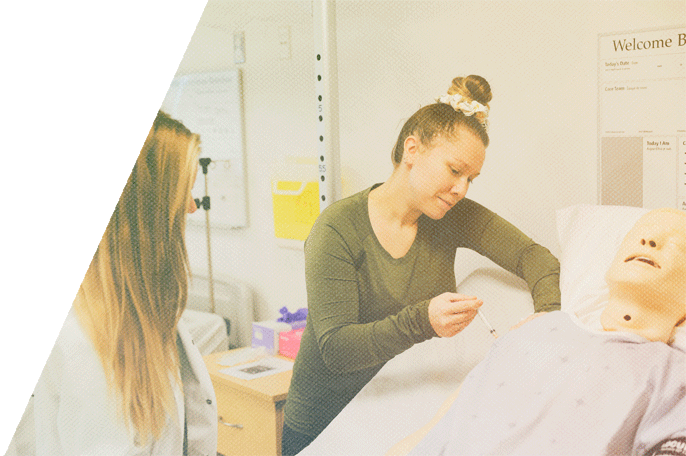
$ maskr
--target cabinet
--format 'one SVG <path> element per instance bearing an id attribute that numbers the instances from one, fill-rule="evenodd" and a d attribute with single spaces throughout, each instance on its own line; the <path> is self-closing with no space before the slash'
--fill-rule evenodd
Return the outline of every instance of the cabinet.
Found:
<path id="1" fill-rule="evenodd" d="M 218 372 L 226 367 L 216 363 L 230 351 L 211 354 L 204 357 L 215 390 L 218 412 L 218 453 L 225 456 L 238 455 L 244 456 L 255 455 L 281 455 L 281 440 L 283 421 L 283 409 L 291 379 L 292 370 L 249 380 L 243 380 Z"/>

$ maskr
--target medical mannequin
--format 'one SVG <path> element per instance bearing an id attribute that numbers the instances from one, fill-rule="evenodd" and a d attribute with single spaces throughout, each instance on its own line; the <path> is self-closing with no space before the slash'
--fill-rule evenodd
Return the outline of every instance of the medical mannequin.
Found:
<path id="1" fill-rule="evenodd" d="M 607 303 L 600 317 L 601 331 L 585 328 L 575 317 L 562 312 L 553 312 L 530 321 L 496 341 L 484 360 L 472 370 L 461 386 L 443 405 L 431 422 L 390 449 L 390 455 L 409 454 L 528 454 L 623 454 L 642 455 L 683 454 L 663 452 L 686 445 L 686 352 L 666 344 L 674 338 L 675 328 L 686 320 L 686 214 L 670 209 L 658 209 L 645 214 L 626 235 L 605 277 L 608 287 Z"/>
<path id="2" fill-rule="evenodd" d="M 650 212 L 642 217 L 625 237 L 606 275 L 609 291 L 608 303 L 601 316 L 602 327 L 607 331 L 627 331 L 643 336 L 648 340 L 668 342 L 672 335 L 676 325 L 683 323 L 686 313 L 686 214 L 676 210 L 660 209 Z"/>

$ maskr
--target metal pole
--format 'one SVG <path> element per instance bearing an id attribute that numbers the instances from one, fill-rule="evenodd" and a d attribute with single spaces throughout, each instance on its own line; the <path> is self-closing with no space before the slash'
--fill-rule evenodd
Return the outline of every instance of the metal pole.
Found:
<path id="1" fill-rule="evenodd" d="M 335 4 L 334 0 L 313 0 L 313 14 L 315 74 L 317 137 L 317 147 L 319 171 L 320 212 L 324 210 L 327 206 L 340 197 L 341 189 L 339 165 L 338 102 L 336 35 Z"/>
<path id="2" fill-rule="evenodd" d="M 213 278 L 211 248 L 210 223 L 208 189 L 208 167 L 211 160 L 208 158 L 201 158 L 200 162 L 203 169 L 205 197 L 203 203 L 203 208 L 205 212 L 206 237 L 207 245 L 208 271 L 209 292 L 210 304 L 210 312 L 215 313 L 214 285 Z M 208 202 L 204 203 L 207 198 Z"/>

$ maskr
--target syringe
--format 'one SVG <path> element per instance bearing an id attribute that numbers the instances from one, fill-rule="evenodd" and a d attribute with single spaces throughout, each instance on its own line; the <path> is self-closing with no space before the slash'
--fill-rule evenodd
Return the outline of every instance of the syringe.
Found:
<path id="1" fill-rule="evenodd" d="M 492 327 L 483 314 L 479 308 L 477 311 L 480 317 L 489 330 L 492 335 L 496 338 L 498 337 L 498 336 L 494 328 Z"/>

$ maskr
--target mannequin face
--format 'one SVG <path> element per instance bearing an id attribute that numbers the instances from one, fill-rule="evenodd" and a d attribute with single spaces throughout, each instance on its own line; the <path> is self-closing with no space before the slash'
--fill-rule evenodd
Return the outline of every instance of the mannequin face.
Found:
<path id="1" fill-rule="evenodd" d="M 606 275 L 607 283 L 611 290 L 627 293 L 647 296 L 646 305 L 652 307 L 662 306 L 669 314 L 673 311 L 678 320 L 686 311 L 686 215 L 662 210 L 655 210 L 643 215 L 625 237 Z"/>

